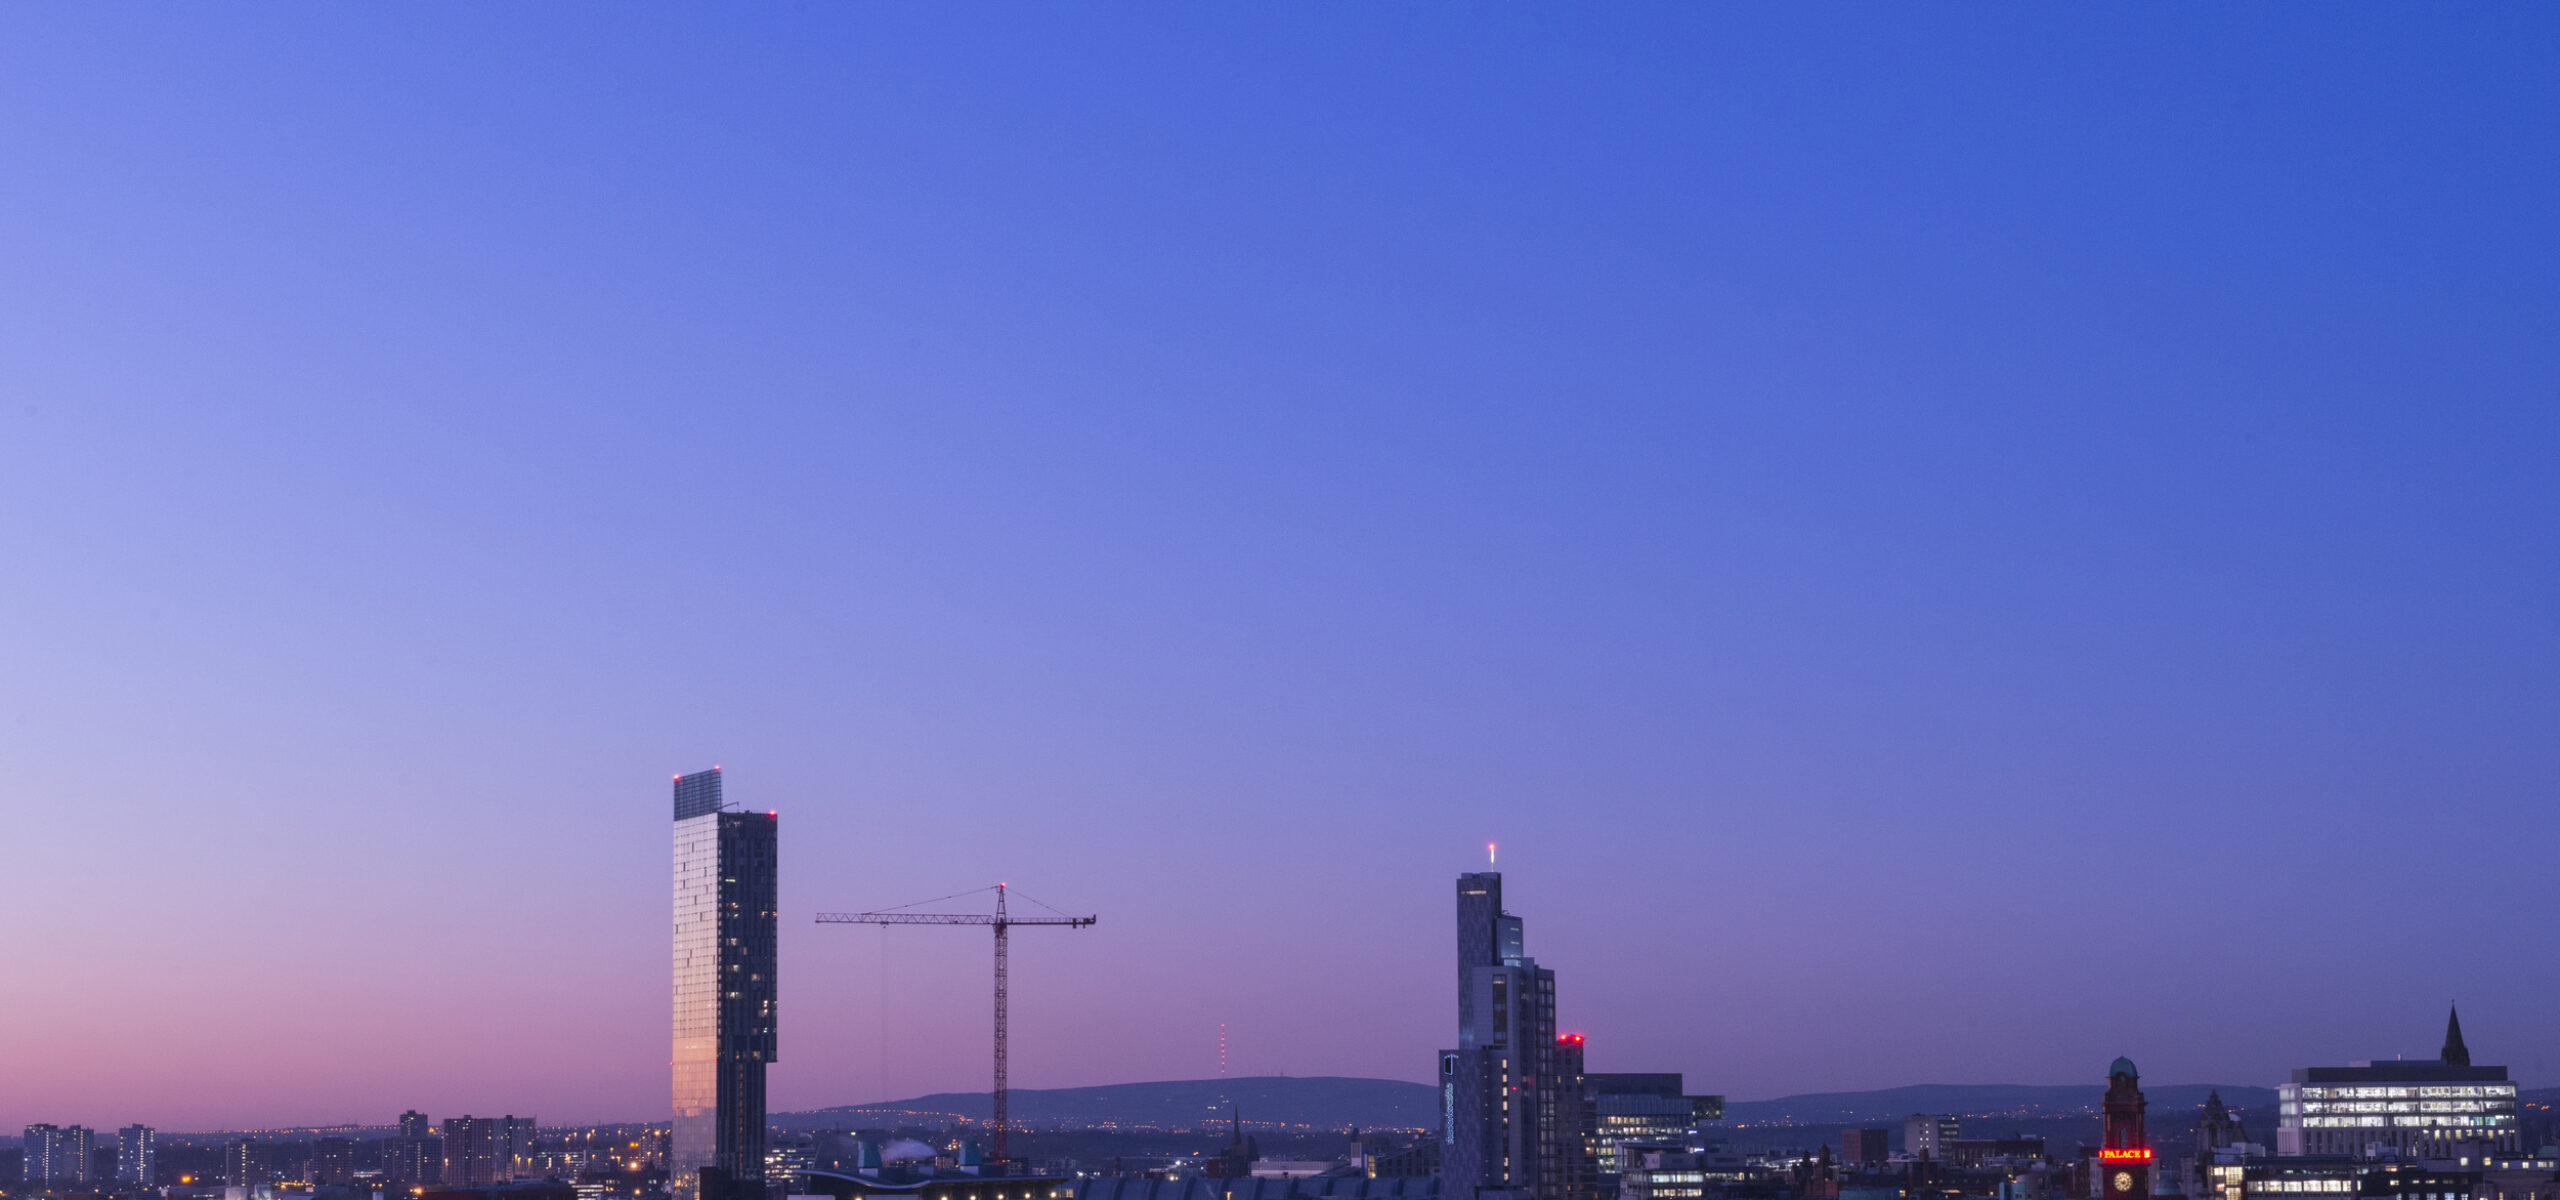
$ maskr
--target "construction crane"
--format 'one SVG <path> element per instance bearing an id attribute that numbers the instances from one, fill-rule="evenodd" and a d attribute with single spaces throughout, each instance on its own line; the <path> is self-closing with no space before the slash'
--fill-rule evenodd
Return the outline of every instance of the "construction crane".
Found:
<path id="1" fill-rule="evenodd" d="M 1007 1133 L 1009 1126 L 1007 1068 L 1008 958 L 1008 932 L 1014 926 L 1059 926 L 1078 928 L 1096 924 L 1096 915 L 1072 916 L 1052 908 L 1058 917 L 1015 917 L 1007 914 L 1007 883 L 994 884 L 995 908 L 994 914 L 922 913 L 893 910 L 858 913 L 820 913 L 815 919 L 820 924 L 919 925 L 972 925 L 992 927 L 994 937 L 993 1072 L 991 1134 L 991 1158 L 998 1163 L 1007 1160 Z M 975 893 L 960 893 L 938 899 L 945 900 Z"/>

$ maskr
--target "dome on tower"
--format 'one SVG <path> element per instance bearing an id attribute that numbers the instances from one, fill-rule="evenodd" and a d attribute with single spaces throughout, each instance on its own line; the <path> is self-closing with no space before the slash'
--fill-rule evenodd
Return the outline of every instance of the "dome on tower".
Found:
<path id="1" fill-rule="evenodd" d="M 2109 1067 L 2108 1074 L 2110 1078 L 2121 1075 L 2138 1077 L 2139 1073 L 2134 1063 L 2128 1057 L 2118 1056 Z"/>

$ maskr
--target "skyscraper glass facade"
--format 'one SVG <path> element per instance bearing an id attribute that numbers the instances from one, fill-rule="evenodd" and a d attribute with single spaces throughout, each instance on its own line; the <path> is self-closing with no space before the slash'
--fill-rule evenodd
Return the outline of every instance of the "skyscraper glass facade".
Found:
<path id="1" fill-rule="evenodd" d="M 725 1200 L 762 1195 L 765 1157 L 765 1072 L 775 1055 L 776 897 L 776 816 L 723 810 L 719 769 L 675 779 L 672 1087 L 674 1114 L 670 1143 L 670 1187 L 681 1200 Z M 704 1194 L 706 1178 L 720 1194 Z"/>
<path id="2" fill-rule="evenodd" d="M 1457 887 L 1459 1045 L 1440 1054 L 1443 1196 L 1458 1200 L 1565 1200 L 1573 1170 L 1557 1155 L 1581 1150 L 1581 1137 L 1560 1127 L 1578 1115 L 1580 1105 L 1559 1085 L 1554 974 L 1526 956 L 1522 919 L 1502 910 L 1501 876 L 1493 871 L 1460 875 Z"/>

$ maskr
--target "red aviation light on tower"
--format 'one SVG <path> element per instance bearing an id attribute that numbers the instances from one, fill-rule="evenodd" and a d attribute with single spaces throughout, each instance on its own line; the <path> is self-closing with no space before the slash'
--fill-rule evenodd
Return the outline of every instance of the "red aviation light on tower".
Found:
<path id="1" fill-rule="evenodd" d="M 1559 1044 L 1572 1045 L 1578 1046 L 1583 1044 L 1585 1040 L 1584 1035 L 1578 1034 L 1561 1034 L 1558 1038 Z"/>
<path id="2" fill-rule="evenodd" d="M 2097 1153 L 2100 1160 L 2106 1162 L 2149 1162 L 2153 1160 L 2153 1151 L 2148 1148 L 2101 1148 Z"/>

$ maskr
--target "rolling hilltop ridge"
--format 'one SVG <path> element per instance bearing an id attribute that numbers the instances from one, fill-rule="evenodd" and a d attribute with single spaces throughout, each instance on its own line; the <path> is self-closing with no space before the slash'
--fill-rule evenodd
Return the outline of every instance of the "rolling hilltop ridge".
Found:
<path id="1" fill-rule="evenodd" d="M 1137 1083 L 1062 1089 L 1012 1089 L 1009 1093 L 1011 1122 L 1025 1128 L 1081 1128 L 1104 1127 L 1191 1129 L 1228 1123 L 1230 1103 L 1247 1127 L 1331 1129 L 1343 1128 L 1420 1129 L 1437 1120 L 1437 1096 L 1432 1086 L 1405 1081 L 1361 1078 L 1267 1076 Z M 991 1100 L 986 1092 L 932 1094 L 909 1099 L 771 1115 L 771 1123 L 793 1129 L 861 1127 L 988 1120 Z"/>
<path id="2" fill-rule="evenodd" d="M 1918 1085 L 1870 1091 L 1804 1094 L 1768 1100 L 1727 1102 L 1724 1123 L 1731 1125 L 1827 1125 L 1896 1122 L 1913 1113 L 2027 1119 L 2096 1116 L 2105 1090 L 2104 1085 Z M 2210 1092 L 2218 1090 L 2227 1106 L 2252 1112 L 2272 1112 L 2277 1097 L 2273 1088 L 2231 1084 L 2169 1084 L 2143 1088 L 2154 1114 L 2201 1108 Z"/>
<path id="3" fill-rule="evenodd" d="M 1187 1129 L 1227 1123 L 1230 1103 L 1248 1128 L 1421 1129 L 1437 1122 L 1436 1090 L 1427 1084 L 1373 1078 L 1264 1076 L 1148 1082 L 1060 1089 L 1016 1089 L 1011 1092 L 1012 1119 L 1024 1127 L 1110 1127 Z M 1930 1084 L 1869 1091 L 1820 1093 L 1726 1103 L 1724 1124 L 1731 1126 L 1814 1126 L 1897 1122 L 1914 1111 L 2009 1119 L 2054 1119 L 2096 1115 L 2103 1085 L 1940 1085 Z M 773 1123 L 795 1129 L 838 1128 L 985 1121 L 990 1111 L 985 1092 L 949 1093 L 773 1115 Z M 2273 1088 L 2233 1084 L 2166 1084 L 2146 1088 L 2154 1114 L 2165 1115 L 2202 1106 L 2208 1091 L 2218 1089 L 2226 1104 L 2256 1116 L 2273 1113 Z"/>

